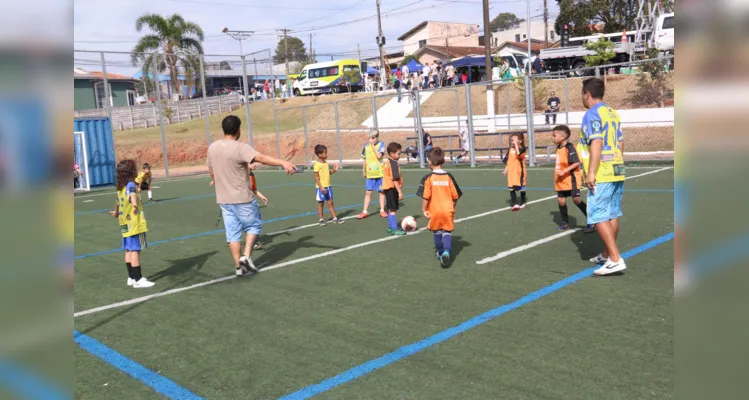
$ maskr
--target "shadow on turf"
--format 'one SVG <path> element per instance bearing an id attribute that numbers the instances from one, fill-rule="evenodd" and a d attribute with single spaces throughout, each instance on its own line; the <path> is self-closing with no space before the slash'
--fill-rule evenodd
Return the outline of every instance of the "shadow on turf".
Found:
<path id="1" fill-rule="evenodd" d="M 305 236 L 295 241 L 279 243 L 268 248 L 258 257 L 253 260 L 259 269 L 276 264 L 291 256 L 296 250 L 306 248 L 313 248 L 328 249 L 332 250 L 341 248 L 336 246 L 323 245 L 310 242 L 313 236 Z"/>
<path id="2" fill-rule="evenodd" d="M 166 291 L 181 287 L 186 283 L 192 280 L 197 276 L 213 279 L 216 277 L 199 272 L 209 258 L 219 252 L 214 250 L 200 255 L 183 259 L 168 261 L 173 265 L 164 270 L 156 273 L 148 277 L 149 280 L 155 281 L 164 277 L 183 274 L 193 268 L 191 267 L 196 267 L 195 272 L 183 277 L 168 287 L 158 287 L 159 291 Z M 111 322 L 143 305 L 149 302 L 142 302 L 123 309 L 112 315 L 85 329 L 80 332 L 88 335 L 99 328 Z M 144 296 L 153 292 L 144 291 Z"/>
<path id="3" fill-rule="evenodd" d="M 155 282 L 165 277 L 177 275 L 181 275 L 191 270 L 198 272 L 212 256 L 216 255 L 219 251 L 216 250 L 186 258 L 168 261 L 170 265 L 169 267 L 154 274 L 148 277 L 148 279 Z"/>
<path id="4" fill-rule="evenodd" d="M 464 248 L 469 247 L 473 244 L 464 240 L 462 236 L 454 235 L 452 237 L 452 251 L 451 255 L 453 259 L 453 263 L 457 258 Z"/>

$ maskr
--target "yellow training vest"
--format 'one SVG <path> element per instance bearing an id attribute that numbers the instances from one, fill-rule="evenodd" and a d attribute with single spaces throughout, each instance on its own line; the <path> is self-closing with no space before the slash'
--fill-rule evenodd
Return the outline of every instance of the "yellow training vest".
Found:
<path id="1" fill-rule="evenodd" d="M 118 211 L 119 213 L 118 217 L 121 233 L 123 237 L 128 237 L 147 232 L 148 231 L 147 224 L 144 214 L 142 203 L 139 196 L 136 196 L 138 213 L 134 213 L 134 208 L 130 201 L 127 186 L 117 192 Z M 135 189 L 131 192 L 135 193 Z"/>

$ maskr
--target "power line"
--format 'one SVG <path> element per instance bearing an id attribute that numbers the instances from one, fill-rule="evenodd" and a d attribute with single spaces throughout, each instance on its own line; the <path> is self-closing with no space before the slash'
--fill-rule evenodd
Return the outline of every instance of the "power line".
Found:
<path id="1" fill-rule="evenodd" d="M 309 7 L 299 7 L 291 6 L 293 7 L 278 6 L 256 5 L 241 4 L 231 3 L 225 3 L 209 1 L 189 0 L 164 0 L 166 1 L 183 3 L 198 4 L 217 6 L 240 7 L 245 8 L 266 9 L 289 10 L 322 10 L 339 11 L 345 9 L 337 8 Z"/>

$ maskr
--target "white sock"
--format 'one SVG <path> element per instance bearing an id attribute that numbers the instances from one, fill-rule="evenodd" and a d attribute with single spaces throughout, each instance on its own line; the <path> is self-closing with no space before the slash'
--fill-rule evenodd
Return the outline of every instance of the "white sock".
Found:
<path id="1" fill-rule="evenodd" d="M 150 190 L 148 190 L 148 196 L 149 200 L 152 199 L 152 191 Z"/>

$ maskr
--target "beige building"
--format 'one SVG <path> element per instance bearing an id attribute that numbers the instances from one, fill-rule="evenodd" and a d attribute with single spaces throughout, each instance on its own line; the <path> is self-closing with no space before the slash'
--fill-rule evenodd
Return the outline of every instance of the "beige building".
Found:
<path id="1" fill-rule="evenodd" d="M 408 55 L 414 54 L 420 49 L 428 45 L 437 46 L 462 47 L 471 47 L 478 46 L 479 26 L 474 24 L 455 23 L 432 21 L 424 21 L 399 37 L 397 39 L 403 42 L 403 54 Z"/>
<path id="2" fill-rule="evenodd" d="M 521 22 L 517 28 L 507 30 L 499 31 L 492 33 L 492 46 L 495 47 L 507 42 L 518 42 L 527 41 L 527 22 Z M 531 21 L 531 40 L 545 41 L 545 25 L 543 21 Z M 559 35 L 555 32 L 553 23 L 549 23 L 548 36 L 549 43 L 553 43 L 559 40 Z"/>

